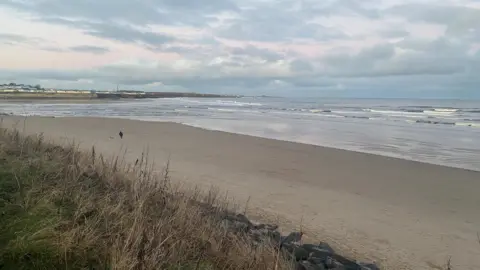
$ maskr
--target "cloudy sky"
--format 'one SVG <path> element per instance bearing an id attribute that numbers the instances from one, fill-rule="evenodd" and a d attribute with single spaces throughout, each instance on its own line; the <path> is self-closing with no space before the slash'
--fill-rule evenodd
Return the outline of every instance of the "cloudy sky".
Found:
<path id="1" fill-rule="evenodd" d="M 94 89 L 114 89 L 118 83 L 125 89 L 184 91 L 292 96 L 480 98 L 480 0 L 195 0 L 0 0 L 0 83 L 10 82 L 40 84 L 47 87 Z"/>

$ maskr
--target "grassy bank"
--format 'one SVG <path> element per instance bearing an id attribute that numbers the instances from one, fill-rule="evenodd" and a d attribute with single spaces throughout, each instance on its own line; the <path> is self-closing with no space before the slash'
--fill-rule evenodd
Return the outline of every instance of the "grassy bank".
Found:
<path id="1" fill-rule="evenodd" d="M 63 147 L 44 142 L 42 136 L 24 137 L 17 131 L 8 131 L 0 127 L 0 269 L 288 269 L 289 265 L 268 245 L 253 248 L 245 237 L 227 232 L 216 217 L 226 209 L 226 203 L 215 192 L 203 193 L 197 190 L 188 190 L 177 187 L 169 179 L 167 166 L 162 175 L 154 175 L 145 156 L 131 166 L 118 159 L 107 160 L 93 149 L 88 153 L 80 152 L 73 146 Z"/>

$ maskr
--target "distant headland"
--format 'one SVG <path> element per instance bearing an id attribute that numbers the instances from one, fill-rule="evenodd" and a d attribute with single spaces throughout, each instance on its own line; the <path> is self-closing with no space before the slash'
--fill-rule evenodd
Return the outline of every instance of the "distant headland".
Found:
<path id="1" fill-rule="evenodd" d="M 14 83 L 10 83 L 6 84 L 0 84 L 0 99 L 130 99 L 153 98 L 166 98 L 185 97 L 208 98 L 238 98 L 242 96 L 236 95 L 206 94 L 202 93 L 186 92 L 151 92 L 132 90 L 118 90 L 107 91 L 87 90 L 65 89 L 44 88 L 39 85 L 18 84 Z"/>

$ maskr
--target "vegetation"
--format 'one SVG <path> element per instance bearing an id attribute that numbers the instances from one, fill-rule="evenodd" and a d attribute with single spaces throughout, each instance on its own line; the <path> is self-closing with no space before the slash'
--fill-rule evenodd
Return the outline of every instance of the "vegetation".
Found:
<path id="1" fill-rule="evenodd" d="M 119 158 L 108 160 L 97 154 L 94 148 L 88 153 L 78 151 L 74 145 L 63 147 L 44 142 L 42 135 L 24 137 L 17 131 L 0 128 L 0 269 L 289 269 L 289 264 L 269 245 L 253 248 L 246 237 L 232 234 L 223 229 L 217 216 L 227 208 L 227 204 L 213 190 L 205 194 L 195 189 L 180 188 L 170 182 L 167 165 L 162 175 L 153 174 L 146 154 L 133 165 L 129 165 Z"/>

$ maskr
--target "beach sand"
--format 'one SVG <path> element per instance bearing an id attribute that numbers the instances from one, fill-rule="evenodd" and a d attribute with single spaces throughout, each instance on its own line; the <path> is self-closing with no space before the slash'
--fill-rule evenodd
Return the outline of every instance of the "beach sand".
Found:
<path id="1" fill-rule="evenodd" d="M 324 147 L 280 141 L 195 128 L 178 124 L 102 118 L 52 118 L 3 116 L 3 127 L 15 127 L 28 133 L 44 133 L 45 137 L 61 143 L 70 142 L 74 139 L 83 149 L 90 149 L 94 144 L 98 152 L 114 155 L 118 154 L 133 162 L 147 149 L 151 160 L 155 160 L 159 171 L 169 158 L 173 179 L 207 187 L 214 185 L 241 203 L 248 201 L 248 212 L 259 220 L 278 222 L 285 230 L 302 228 L 310 239 L 324 240 L 331 243 L 345 254 L 361 259 L 375 260 L 388 269 L 442 269 L 450 255 L 454 269 L 468 270 L 480 269 L 480 244 L 476 234 L 480 229 L 480 172 L 471 171 Z M 117 136 L 120 130 L 125 134 L 123 140 Z"/>

